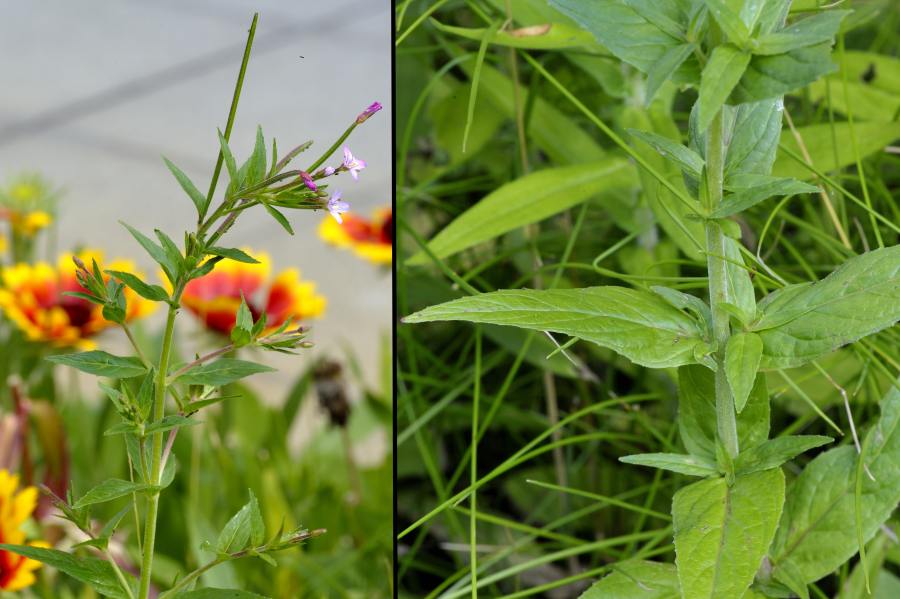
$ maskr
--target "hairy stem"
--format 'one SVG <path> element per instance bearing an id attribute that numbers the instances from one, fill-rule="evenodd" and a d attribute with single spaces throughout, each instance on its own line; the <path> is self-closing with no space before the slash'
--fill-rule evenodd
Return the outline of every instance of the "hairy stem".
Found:
<path id="1" fill-rule="evenodd" d="M 713 320 L 713 330 L 717 348 L 715 358 L 717 365 L 715 380 L 715 404 L 718 436 L 728 454 L 733 458 L 738 455 L 739 450 L 733 397 L 725 375 L 724 353 L 730 335 L 729 316 L 719 305 L 727 300 L 727 266 L 725 260 L 725 237 L 720 225 L 714 221 L 708 221 L 706 226 L 707 257 L 710 304 Z M 707 192 L 701 199 L 705 204 L 704 208 L 709 212 L 714 211 L 722 201 L 723 191 L 723 169 L 725 158 L 723 123 L 723 114 L 721 109 L 713 120 L 709 128 L 707 142 L 707 170 L 706 174 Z"/>
<path id="2" fill-rule="evenodd" d="M 146 515 L 139 595 L 139 599 L 148 599 L 149 593 L 154 553 L 155 538 L 160 490 L 155 490 L 149 495 Z M 170 305 L 168 311 L 166 325 L 158 368 L 154 402 L 153 422 L 158 422 L 164 417 L 165 411 L 166 383 L 166 376 L 174 335 L 174 326 L 177 309 L 174 305 Z M 158 432 L 153 435 L 151 454 L 151 484 L 158 485 L 160 480 L 163 443 L 163 432 Z M 174 294 L 177 300 L 180 293 Z"/>

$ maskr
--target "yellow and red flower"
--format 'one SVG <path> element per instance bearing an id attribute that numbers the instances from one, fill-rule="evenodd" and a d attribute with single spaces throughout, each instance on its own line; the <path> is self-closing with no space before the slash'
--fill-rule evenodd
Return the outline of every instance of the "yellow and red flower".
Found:
<path id="1" fill-rule="evenodd" d="M 0 543 L 18 545 L 25 543 L 25 534 L 20 528 L 28 520 L 37 505 L 38 493 L 35 487 L 28 487 L 18 490 L 19 481 L 18 476 L 11 474 L 6 469 L 0 469 Z M 40 562 L 8 551 L 0 550 L 0 590 L 15 591 L 29 586 L 35 582 L 34 571 L 41 566 Z M 41 541 L 28 543 L 33 546 L 46 547 L 49 545 Z"/>
<path id="2" fill-rule="evenodd" d="M 0 310 L 32 340 L 52 343 L 57 346 L 74 346 L 89 348 L 95 345 L 89 338 L 106 328 L 116 325 L 103 319 L 101 306 L 80 298 L 64 295 L 65 292 L 87 292 L 77 281 L 73 254 L 66 253 L 59 256 L 56 268 L 45 262 L 33 264 L 20 263 L 4 269 L 0 283 Z M 155 309 L 156 304 L 141 297 L 126 287 L 124 291 L 127 307 L 127 319 L 131 320 L 147 315 Z M 115 260 L 105 265 L 102 261 L 102 252 L 87 249 L 77 255 L 88 266 L 95 260 L 103 268 L 135 273 L 135 264 L 126 260 Z"/>
<path id="3" fill-rule="evenodd" d="M 251 264 L 225 259 L 218 263 L 212 272 L 187 284 L 181 299 L 182 305 L 199 317 L 207 328 L 228 335 L 234 326 L 238 309 L 243 295 L 255 322 L 262 313 L 266 313 L 266 331 L 277 329 L 280 325 L 289 320 L 296 322 L 319 316 L 325 311 L 326 299 L 315 292 L 315 283 L 301 280 L 299 271 L 295 269 L 284 269 L 268 284 L 272 268 L 268 254 L 244 248 L 245 252 L 257 259 L 259 263 Z"/>
<path id="4" fill-rule="evenodd" d="M 392 260 L 393 238 L 393 220 L 391 207 L 377 211 L 371 220 L 352 213 L 344 213 L 342 224 L 331 218 L 323 219 L 319 229 L 319 236 L 327 242 L 342 248 L 352 249 L 357 255 L 374 263 L 388 265 Z"/>

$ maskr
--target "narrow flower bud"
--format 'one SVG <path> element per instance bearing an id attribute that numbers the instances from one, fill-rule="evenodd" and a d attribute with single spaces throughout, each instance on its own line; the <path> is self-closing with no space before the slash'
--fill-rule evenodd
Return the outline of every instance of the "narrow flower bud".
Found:
<path id="1" fill-rule="evenodd" d="M 374 102 L 369 106 L 361 113 L 360 113 L 356 119 L 356 124 L 362 124 L 375 113 L 382 109 L 382 105 L 378 102 Z"/>

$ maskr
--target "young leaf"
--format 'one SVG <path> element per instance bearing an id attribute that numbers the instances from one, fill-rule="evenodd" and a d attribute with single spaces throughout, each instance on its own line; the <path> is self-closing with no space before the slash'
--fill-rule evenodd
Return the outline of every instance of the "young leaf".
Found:
<path id="1" fill-rule="evenodd" d="M 900 319 L 900 245 L 873 250 L 850 259 L 821 281 L 787 286 L 770 294 L 760 304 L 761 315 L 752 328 L 762 338 L 764 346 L 762 368 L 788 368 L 801 365 L 843 346 L 894 324 Z"/>
<path id="2" fill-rule="evenodd" d="M 823 452 L 809 463 L 789 489 L 783 516 L 770 553 L 776 579 L 784 581 L 791 573 L 804 584 L 814 582 L 838 568 L 859 550 L 858 535 L 854 524 L 856 503 L 855 490 L 858 454 L 853 446 L 844 446 Z M 861 534 L 864 541 L 871 539 L 900 502 L 900 485 L 896 485 L 897 465 L 900 460 L 900 382 L 896 380 L 881 403 L 881 416 L 864 441 L 866 464 L 875 480 L 863 475 L 860 498 Z"/>
<path id="3" fill-rule="evenodd" d="M 221 150 L 226 168 L 229 174 L 229 178 L 232 186 L 236 188 L 240 183 L 238 179 L 238 175 L 235 160 L 231 152 L 230 148 L 221 131 L 217 131 Z"/>
<path id="4" fill-rule="evenodd" d="M 73 509 L 80 509 L 84 507 L 113 500 L 146 489 L 146 485 L 125 480 L 119 479 L 108 479 L 90 490 L 73 505 Z"/>
<path id="5" fill-rule="evenodd" d="M 730 94 L 741 78 L 751 59 L 750 54 L 728 44 L 715 47 L 709 61 L 702 72 L 698 103 L 698 127 L 701 132 L 706 130 L 713 119 L 728 99 Z"/>
<path id="6" fill-rule="evenodd" d="M 164 232 L 159 229 L 154 229 L 154 233 L 159 240 L 168 259 L 176 268 L 175 272 L 180 272 L 180 267 L 184 264 L 184 259 L 179 248 L 177 246 Z"/>
<path id="7" fill-rule="evenodd" d="M 232 358 L 221 358 L 213 362 L 196 366 L 180 375 L 177 380 L 185 384 L 196 384 L 218 386 L 226 385 L 256 373 L 272 372 L 276 369 L 261 364 Z"/>
<path id="8" fill-rule="evenodd" d="M 259 261 L 240 249 L 234 248 L 227 248 L 214 246 L 212 247 L 206 248 L 205 252 L 208 254 L 230 259 L 243 263 L 254 264 L 259 264 Z"/>
<path id="9" fill-rule="evenodd" d="M 121 224 L 126 227 L 132 235 L 145 250 L 163 269 L 170 281 L 174 283 L 177 277 L 178 270 L 175 263 L 171 261 L 166 251 L 146 236 L 126 223 L 120 221 Z"/>
<path id="10" fill-rule="evenodd" d="M 693 598 L 742 597 L 751 584 L 773 538 L 784 501 L 784 476 L 779 468 L 738 477 L 730 487 L 724 478 L 706 479 L 681 489 L 674 495 L 672 508 L 676 562 L 683 596 Z"/>
<path id="11" fill-rule="evenodd" d="M 98 593 L 113 599 L 124 599 L 128 596 L 122 587 L 113 568 L 107 561 L 95 558 L 83 558 L 58 550 L 27 545 L 14 545 L 0 544 L 0 550 L 9 551 L 41 562 L 69 575 L 77 580 L 91 585 Z"/>
<path id="12" fill-rule="evenodd" d="M 235 324 L 230 333 L 230 337 L 235 347 L 241 347 L 250 343 L 252 338 L 253 322 L 253 318 L 249 308 L 242 294 L 241 295 L 241 302 L 237 312 Z"/>
<path id="13" fill-rule="evenodd" d="M 776 196 L 787 196 L 806 193 L 816 193 L 819 188 L 794 179 L 773 177 L 768 177 L 766 182 L 747 188 L 742 189 L 726 196 L 721 206 L 709 215 L 713 218 L 724 218 L 741 212 L 769 198 Z"/>
<path id="14" fill-rule="evenodd" d="M 632 289 L 611 286 L 579 289 L 553 290 L 506 290 L 462 298 L 427 308 L 404 319 L 407 323 L 451 320 L 509 325 L 528 329 L 561 333 L 593 342 L 616 351 L 640 365 L 659 368 L 693 363 L 694 348 L 704 343 L 698 323 L 656 295 Z"/>
<path id="15" fill-rule="evenodd" d="M 634 188 L 637 184 L 637 176 L 633 166 L 624 159 L 611 157 L 595 162 L 545 169 L 522 177 L 498 188 L 456 218 L 429 242 L 428 247 L 438 258 L 444 258 L 518 228 L 542 220 L 587 200 L 605 191 Z M 430 263 L 427 254 L 419 252 L 407 261 L 407 265 L 420 265 Z"/>
<path id="16" fill-rule="evenodd" d="M 666 137 L 652 133 L 632 129 L 627 130 L 633 136 L 643 141 L 649 145 L 661 155 L 674 161 L 685 171 L 695 177 L 699 178 L 705 163 L 702 157 L 692 150 Z"/>
<path id="17" fill-rule="evenodd" d="M 746 451 L 742 451 L 735 462 L 735 469 L 738 474 L 747 474 L 777 467 L 810 449 L 824 445 L 833 441 L 831 437 L 815 435 L 801 435 L 797 436 L 784 436 L 769 440 L 756 447 Z"/>
<path id="18" fill-rule="evenodd" d="M 267 159 L 265 142 L 261 126 L 257 126 L 256 139 L 254 149 L 246 164 L 246 186 L 253 185 L 262 181 L 265 176 L 266 168 L 266 159 Z"/>
<path id="19" fill-rule="evenodd" d="M 168 300 L 168 294 L 162 286 L 147 284 L 138 277 L 128 272 L 108 270 L 105 272 L 120 281 L 132 289 L 141 296 L 152 301 L 164 301 Z"/>
<path id="20" fill-rule="evenodd" d="M 755 333 L 738 333 L 731 336 L 727 344 L 725 352 L 725 366 L 726 376 L 734 396 L 735 408 L 738 414 L 742 412 L 754 384 L 762 355 L 762 340 Z"/>
<path id="21" fill-rule="evenodd" d="M 735 12 L 727 0 L 704 0 L 711 14 L 728 39 L 731 43 L 741 47 L 748 41 L 750 34 L 748 27 L 741 18 L 741 15 Z"/>
<path id="22" fill-rule="evenodd" d="M 100 350 L 94 350 L 87 352 L 49 356 L 45 359 L 53 363 L 69 366 L 90 374 L 114 378 L 128 378 L 145 374 L 146 368 L 138 358 L 116 356 Z"/>
<path id="23" fill-rule="evenodd" d="M 763 35 L 758 38 L 753 50 L 753 54 L 768 55 L 785 53 L 800 48 L 824 42 L 832 42 L 839 29 L 841 20 L 853 11 L 841 10 L 828 10 L 801 20 L 780 31 Z"/>
<path id="24" fill-rule="evenodd" d="M 164 162 L 175 177 L 182 188 L 189 196 L 197 209 L 199 215 L 205 214 L 207 207 L 207 199 L 205 195 L 200 192 L 186 174 L 170 161 L 163 156 Z"/>
<path id="25" fill-rule="evenodd" d="M 671 471 L 691 476 L 707 477 L 718 474 L 717 463 L 698 456 L 667 453 L 649 453 L 647 454 L 638 454 L 620 457 L 619 461 L 624 463 L 640 465 Z"/>
<path id="26" fill-rule="evenodd" d="M 596 583 L 583 593 L 579 599 L 682 599 L 676 568 L 672 564 L 648 561 L 630 561 L 618 562 L 613 568 L 613 572 Z"/>
<path id="27" fill-rule="evenodd" d="M 250 497 L 249 506 L 249 517 L 248 517 L 250 533 L 250 543 L 251 547 L 260 547 L 265 541 L 265 525 L 258 501 L 252 490 L 249 490 Z"/>
<path id="28" fill-rule="evenodd" d="M 255 497 L 252 497 L 250 501 L 241 508 L 229 521 L 222 530 L 216 542 L 216 553 L 229 553 L 239 551 L 246 547 L 250 538 L 251 532 L 251 514 L 256 503 Z M 258 504 L 256 508 L 258 511 Z"/>

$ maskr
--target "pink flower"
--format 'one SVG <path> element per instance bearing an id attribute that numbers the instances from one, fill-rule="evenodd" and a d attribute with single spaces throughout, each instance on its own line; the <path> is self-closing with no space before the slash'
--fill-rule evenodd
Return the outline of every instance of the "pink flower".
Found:
<path id="1" fill-rule="evenodd" d="M 317 191 L 317 186 L 312 178 L 309 174 L 305 172 L 301 172 L 300 177 L 307 188 L 313 191 Z"/>
<path id="2" fill-rule="evenodd" d="M 369 106 L 360 114 L 358 116 L 356 120 L 356 124 L 361 124 L 364 122 L 374 114 L 382 109 L 382 105 L 378 102 L 374 102 Z"/>
<path id="3" fill-rule="evenodd" d="M 335 220 L 340 224 L 342 224 L 341 214 L 350 210 L 350 204 L 341 200 L 341 191 L 335 191 L 329 199 L 327 203 L 327 209 Z"/>
<path id="4" fill-rule="evenodd" d="M 325 177 L 331 176 L 335 173 L 335 169 L 332 167 L 328 166 L 323 169 L 323 173 Z"/>
<path id="5" fill-rule="evenodd" d="M 342 164 L 343 168 L 349 171 L 354 180 L 358 180 L 359 172 L 365 168 L 366 168 L 366 162 L 353 156 L 349 148 L 345 146 L 343 149 L 344 156 L 344 160 Z"/>

